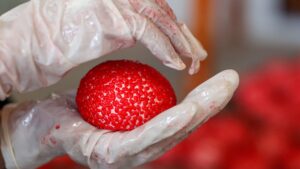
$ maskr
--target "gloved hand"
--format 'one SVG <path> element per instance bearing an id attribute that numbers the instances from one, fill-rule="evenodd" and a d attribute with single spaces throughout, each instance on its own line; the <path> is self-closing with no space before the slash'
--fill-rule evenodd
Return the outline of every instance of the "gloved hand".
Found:
<path id="1" fill-rule="evenodd" d="M 189 72 L 192 74 L 197 72 L 200 66 L 199 62 L 206 58 L 206 53 L 198 42 L 184 24 L 177 22 L 176 18 L 168 4 L 163 0 L 32 0 L 8 12 L 0 17 L 0 99 L 5 99 L 14 89 L 20 92 L 27 91 L 31 91 L 39 88 L 48 86 L 60 80 L 64 74 L 74 67 L 87 61 L 97 58 L 114 51 L 133 46 L 137 41 L 141 41 L 147 48 L 167 66 L 181 70 L 186 67 L 178 55 L 191 58 L 193 61 Z"/>
<path id="2" fill-rule="evenodd" d="M 228 70 L 217 75 L 204 83 L 195 89 L 178 105 L 162 113 L 143 125 L 131 131 L 123 132 L 113 132 L 105 130 L 99 130 L 83 121 L 76 109 L 73 95 L 55 96 L 45 101 L 28 103 L 18 106 L 7 106 L 2 113 L 2 136 L 1 145 L 7 169 L 32 169 L 48 161 L 56 156 L 64 154 L 68 154 L 71 158 L 80 163 L 88 166 L 92 169 L 123 169 L 133 167 L 139 165 L 156 158 L 179 142 L 200 125 L 222 109 L 229 101 L 238 85 L 238 76 L 234 71 Z"/>

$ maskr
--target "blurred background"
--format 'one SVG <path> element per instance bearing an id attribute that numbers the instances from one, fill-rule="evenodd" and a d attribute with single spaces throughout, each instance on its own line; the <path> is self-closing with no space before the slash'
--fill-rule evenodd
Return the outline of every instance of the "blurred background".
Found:
<path id="1" fill-rule="evenodd" d="M 165 67 L 156 59 L 140 43 L 134 48 L 123 50 L 92 62 L 83 65 L 70 72 L 63 81 L 49 88 L 30 93 L 21 94 L 15 93 L 11 100 L 16 101 L 23 101 L 29 99 L 42 99 L 54 92 L 60 92 L 77 87 L 80 79 L 91 67 L 105 60 L 125 58 L 137 60 L 152 65 L 165 75 L 171 82 L 174 87 L 179 101 L 183 99 L 186 94 L 202 82 L 221 70 L 228 69 L 234 69 L 239 72 L 241 79 L 240 87 L 230 104 L 217 116 L 210 120 L 184 141 L 159 159 L 140 168 L 147 169 L 257 169 L 300 169 L 300 0 L 225 0 L 221 1 L 215 0 L 190 0 L 182 1 L 168 0 L 180 20 L 186 22 L 209 53 L 209 58 L 202 65 L 201 72 L 194 76 L 189 76 L 187 71 L 179 72 Z M 42 167 L 40 169 L 71 168 L 76 169 L 83 168 L 66 157 L 61 157 Z M 21 3 L 23 0 L 0 0 L 0 14 Z"/>

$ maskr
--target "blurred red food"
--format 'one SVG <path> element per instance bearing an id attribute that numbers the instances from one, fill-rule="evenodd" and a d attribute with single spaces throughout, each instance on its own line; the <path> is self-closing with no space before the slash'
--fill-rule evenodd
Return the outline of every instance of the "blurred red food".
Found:
<path id="1" fill-rule="evenodd" d="M 224 157 L 223 148 L 220 142 L 213 138 L 204 138 L 199 141 L 193 143 L 192 149 L 191 147 L 187 155 L 184 157 L 187 168 L 191 169 L 195 168 L 208 169 L 216 168 L 220 168 L 223 163 Z"/>
<path id="2" fill-rule="evenodd" d="M 235 158 L 232 159 L 225 168 L 228 169 L 272 169 L 270 161 L 266 160 L 267 159 L 254 149 L 248 151 L 243 153 L 235 154 Z"/>
<path id="3" fill-rule="evenodd" d="M 73 161 L 67 156 L 62 156 L 57 158 L 56 158 L 48 163 L 38 168 L 39 169 L 88 169 L 78 164 Z"/>
<path id="4" fill-rule="evenodd" d="M 257 137 L 256 144 L 258 151 L 267 159 L 271 161 L 280 161 L 280 159 L 284 158 L 285 155 L 288 154 L 291 144 L 290 137 L 289 139 L 288 135 L 284 132 L 268 128 L 270 129 L 265 129 L 262 131 L 257 133 Z"/>
<path id="5" fill-rule="evenodd" d="M 300 67 L 300 62 L 281 61 L 277 60 L 266 63 L 258 70 L 247 75 L 242 78 L 239 90 L 233 100 L 230 112 L 221 112 L 219 116 L 213 118 L 202 126 L 184 141 L 164 156 L 155 162 L 156 166 L 152 168 L 173 169 L 274 169 L 300 169 Z"/>
<path id="6" fill-rule="evenodd" d="M 292 149 L 289 154 L 285 157 L 285 168 L 288 169 L 300 169 L 300 150 L 299 148 L 297 149 Z"/>
<path id="7" fill-rule="evenodd" d="M 181 166 L 180 168 L 201 169 L 208 169 L 221 168 L 227 158 L 226 155 L 233 151 L 238 151 L 242 149 L 247 148 L 251 141 L 251 137 L 249 131 L 243 123 L 237 119 L 232 117 L 218 117 L 210 120 L 179 145 L 178 145 L 158 160 L 153 163 L 156 167 L 160 166 L 162 168 L 175 168 Z"/>
<path id="8" fill-rule="evenodd" d="M 261 121 L 265 124 L 280 128 L 284 128 L 288 130 L 296 129 L 299 130 L 300 126 L 298 120 L 300 117 L 300 91 L 299 87 L 300 81 L 300 63 L 293 63 L 286 61 L 272 61 L 261 68 L 257 71 L 250 74 L 242 79 L 240 87 L 237 93 L 237 96 L 235 100 L 243 109 L 247 113 L 253 117 Z"/>

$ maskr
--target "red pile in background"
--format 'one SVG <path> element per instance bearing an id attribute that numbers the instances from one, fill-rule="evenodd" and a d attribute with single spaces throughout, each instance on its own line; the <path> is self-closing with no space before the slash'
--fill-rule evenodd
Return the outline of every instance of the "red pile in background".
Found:
<path id="1" fill-rule="evenodd" d="M 152 164 L 152 168 L 171 169 L 300 169 L 300 62 L 282 61 L 277 60 L 267 63 L 257 70 L 241 78 L 241 83 L 236 95 L 226 112 L 222 112 L 219 116 L 211 119 L 186 140 L 161 158 Z"/>
<path id="2" fill-rule="evenodd" d="M 62 156 L 60 157 L 59 157 L 51 161 L 43 166 L 42 166 L 37 169 L 89 169 L 87 168 L 82 166 L 78 164 L 77 164 L 73 161 L 67 156 Z"/>
<path id="3" fill-rule="evenodd" d="M 228 108 L 216 117 L 210 120 L 184 141 L 159 159 L 145 166 L 145 168 L 166 169 L 300 169 L 300 62 L 282 61 L 269 62 L 257 70 L 241 78 L 241 83 L 236 95 Z"/>

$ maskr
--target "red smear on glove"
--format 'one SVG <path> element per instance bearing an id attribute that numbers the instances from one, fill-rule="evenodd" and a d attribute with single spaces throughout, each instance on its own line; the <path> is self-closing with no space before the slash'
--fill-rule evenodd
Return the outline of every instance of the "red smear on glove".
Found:
<path id="1" fill-rule="evenodd" d="M 95 67 L 86 74 L 81 81 L 77 94 L 76 101 L 79 111 L 84 120 L 101 129 L 114 130 L 123 130 L 121 131 L 131 130 L 145 123 L 160 113 L 168 109 L 176 104 L 176 97 L 171 85 L 158 71 L 151 67 L 134 61 L 121 60 L 119 61 L 109 61 L 101 64 Z"/>

